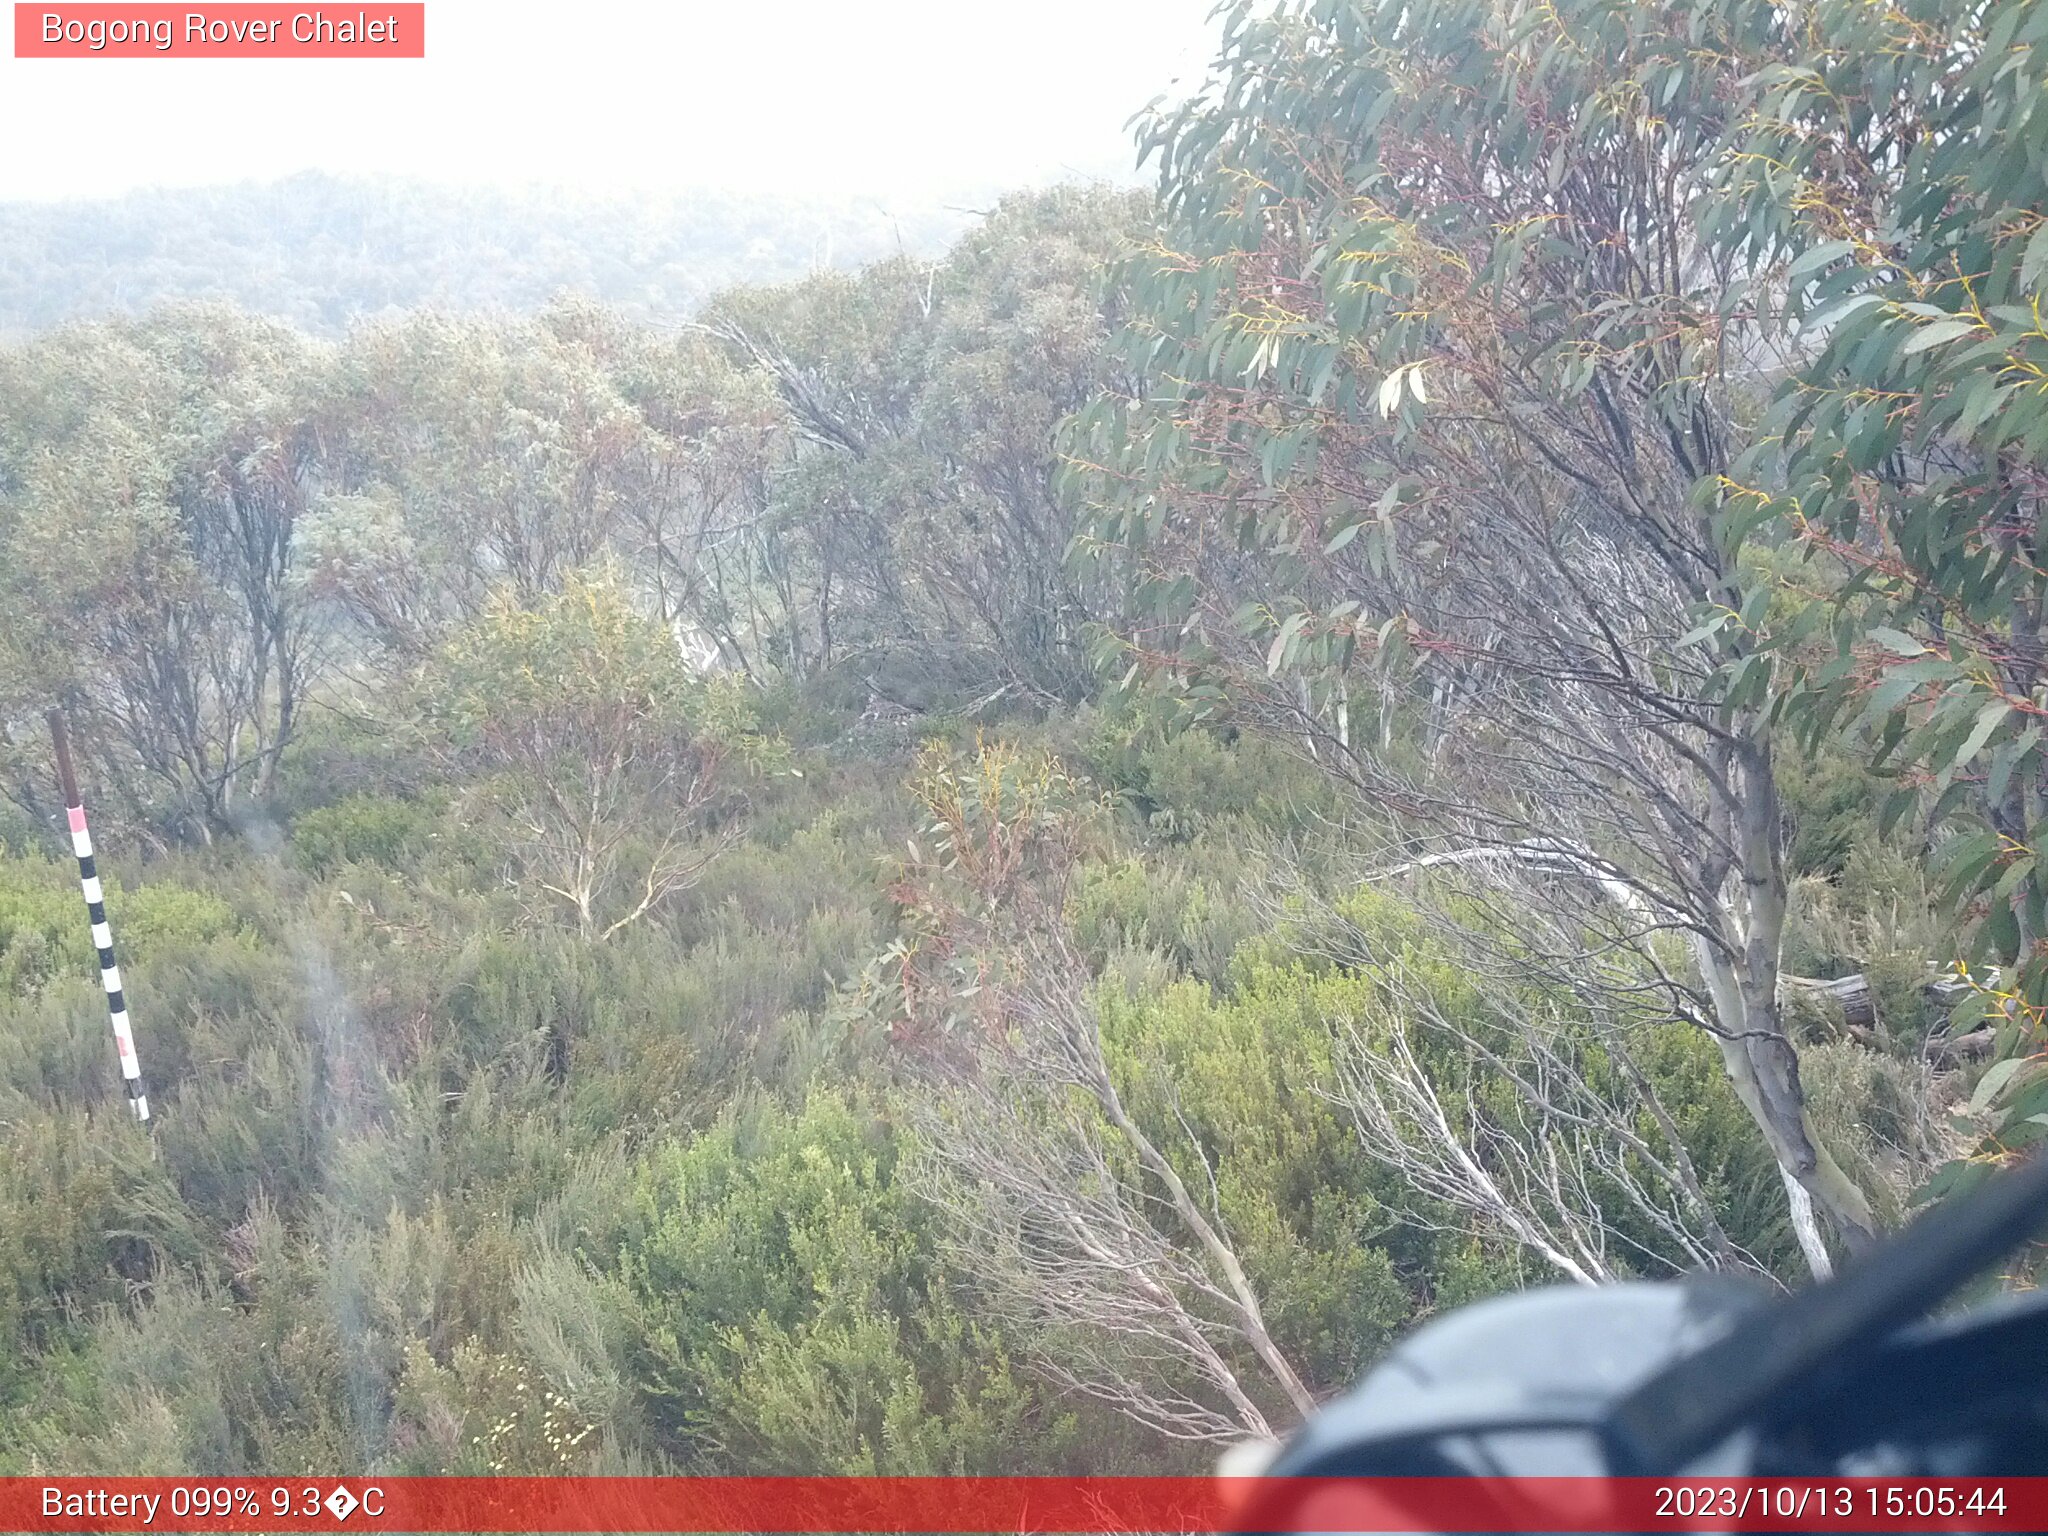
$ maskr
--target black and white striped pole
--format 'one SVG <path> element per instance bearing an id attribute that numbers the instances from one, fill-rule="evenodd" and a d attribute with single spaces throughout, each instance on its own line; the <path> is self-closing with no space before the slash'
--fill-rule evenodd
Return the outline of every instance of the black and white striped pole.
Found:
<path id="1" fill-rule="evenodd" d="M 149 1109 L 138 1061 L 90 837 L 71 756 L 67 731 L 61 710 L 48 711 L 73 847 L 79 863 L 81 886 L 97 951 L 122 1078 L 137 1120 L 149 1121 Z"/>

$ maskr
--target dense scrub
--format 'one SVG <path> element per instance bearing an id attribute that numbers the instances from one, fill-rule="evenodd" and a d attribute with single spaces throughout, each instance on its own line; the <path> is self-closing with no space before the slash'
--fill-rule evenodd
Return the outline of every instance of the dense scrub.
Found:
<path id="1" fill-rule="evenodd" d="M 904 1112 L 905 1083 L 887 1033 L 846 1002 L 846 985 L 896 930 L 883 879 L 920 835 L 900 758 L 802 754 L 755 794 L 749 833 L 658 919 L 600 945 L 529 919 L 473 836 L 446 815 L 447 788 L 366 790 L 379 750 L 373 739 L 328 796 L 302 790 L 271 846 L 113 864 L 109 895 L 160 1107 L 147 1133 L 123 1118 L 67 868 L 33 851 L 0 864 L 8 1180 L 0 1214 L 6 1463 L 115 1470 L 379 1467 L 407 1471 L 610 1469 L 972 1471 L 1173 1465 L 1170 1449 L 1037 1370 L 1032 1332 L 989 1303 L 953 1246 Z M 1213 1187 L 1280 1341 L 1321 1392 L 1340 1387 L 1413 1320 L 1459 1300 L 1542 1277 L 1511 1243 L 1425 1205 L 1368 1155 L 1328 1093 L 1335 1021 L 1376 1016 L 1373 979 L 1300 956 L 1239 889 L 1236 849 L 1301 830 L 1315 781 L 1257 745 L 1162 734 L 1123 713 L 1090 711 L 1048 735 L 1105 772 L 1109 841 L 1072 898 L 1082 944 L 1107 981 L 1103 1030 L 1134 1115 L 1163 1134 L 1184 1127 L 1174 1158 Z M 1767 1165 L 1698 1044 L 1669 1034 L 1651 1057 L 1745 1242 L 1778 1266 L 1789 1257 Z M 1272 792 L 1291 771 L 1304 808 Z M 328 738 L 328 762 L 349 760 L 348 738 Z M 1843 1114 L 1868 1113 L 1852 1083 Z"/>

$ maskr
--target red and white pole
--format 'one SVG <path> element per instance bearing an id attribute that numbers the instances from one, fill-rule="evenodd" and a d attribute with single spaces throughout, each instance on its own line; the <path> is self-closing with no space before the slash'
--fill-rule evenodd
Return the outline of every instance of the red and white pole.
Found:
<path id="1" fill-rule="evenodd" d="M 54 740 L 60 783 L 65 799 L 72 843 L 79 865 L 80 879 L 101 971 L 117 1053 L 126 1091 L 137 1119 L 146 1122 L 150 1116 L 103 897 L 84 810 L 72 762 L 66 728 L 61 711 L 50 710 L 48 716 Z"/>

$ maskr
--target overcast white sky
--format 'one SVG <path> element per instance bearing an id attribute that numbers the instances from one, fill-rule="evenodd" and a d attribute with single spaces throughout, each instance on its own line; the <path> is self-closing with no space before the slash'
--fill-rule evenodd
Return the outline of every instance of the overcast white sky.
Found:
<path id="1" fill-rule="evenodd" d="M 1125 121 L 1156 94 L 1191 90 L 1209 59 L 1209 0 L 428 0 L 425 61 L 209 60 L 0 60 L 0 199 L 105 196 L 138 187 L 203 185 L 318 169 L 343 174 L 399 174 L 446 182 L 577 183 L 605 189 L 711 187 L 816 195 L 846 192 L 925 201 L 972 189 L 1014 187 L 1082 175 L 1129 177 L 1133 156 Z M 353 15 L 358 6 L 328 3 L 328 13 Z"/>

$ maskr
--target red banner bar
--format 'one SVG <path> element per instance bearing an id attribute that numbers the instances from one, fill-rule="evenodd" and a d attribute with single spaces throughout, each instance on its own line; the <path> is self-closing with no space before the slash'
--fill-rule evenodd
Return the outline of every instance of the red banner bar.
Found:
<path id="1" fill-rule="evenodd" d="M 0 1530 L 24 1532 L 230 1531 L 863 1533 L 1170 1532 L 1587 1532 L 2012 1532 L 2048 1530 L 2048 1479 L 1527 1479 L 893 1478 L 34 1478 L 0 1478 Z"/>
<path id="2" fill-rule="evenodd" d="M 287 5 L 260 3 L 226 3 L 201 5 L 16 3 L 14 7 L 14 53 L 20 58 L 425 58 L 425 4 L 372 2 L 366 5 Z"/>

